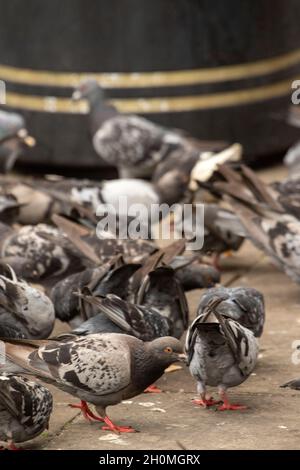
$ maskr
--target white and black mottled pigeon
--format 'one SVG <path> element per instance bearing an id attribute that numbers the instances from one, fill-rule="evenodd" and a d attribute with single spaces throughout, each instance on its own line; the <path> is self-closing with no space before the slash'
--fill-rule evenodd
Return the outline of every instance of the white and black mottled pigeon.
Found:
<path id="1" fill-rule="evenodd" d="M 43 386 L 27 379 L 27 378 L 7 373 L 0 373 L 0 444 L 7 445 L 8 449 L 16 450 L 15 443 L 23 443 L 36 437 L 48 428 L 50 416 L 52 411 L 53 402 L 51 393 Z"/>
<path id="2" fill-rule="evenodd" d="M 172 152 L 177 148 L 181 148 L 181 154 L 185 153 L 187 147 L 190 148 L 187 138 L 179 132 L 165 128 L 137 115 L 121 115 L 114 106 L 106 101 L 103 90 L 95 79 L 87 79 L 81 82 L 73 94 L 74 100 L 85 99 L 89 102 L 91 127 L 94 148 L 97 153 L 105 162 L 118 168 L 121 177 L 135 177 L 151 175 L 154 168 Z"/>
<path id="3" fill-rule="evenodd" d="M 212 299 L 216 299 L 219 297 L 223 299 L 214 309 L 225 318 L 230 318 L 236 321 L 253 332 L 254 336 L 259 337 L 262 335 L 265 319 L 265 310 L 263 294 L 254 288 L 248 287 L 237 287 L 229 288 L 221 286 L 219 287 L 209 289 L 201 298 L 197 311 L 197 316 L 202 315 Z"/>
<path id="4" fill-rule="evenodd" d="M 8 371 L 28 372 L 78 398 L 83 402 L 79 406 L 86 417 L 104 422 L 106 426 L 102 429 L 118 432 L 134 432 L 133 428 L 114 425 L 106 414 L 106 408 L 142 393 L 147 387 L 163 375 L 165 369 L 173 363 L 185 358 L 180 342 L 173 337 L 162 337 L 150 342 L 144 342 L 132 336 L 112 333 L 94 334 L 69 340 L 65 342 L 47 341 L 5 340 L 6 349 L 5 364 L 2 368 Z M 87 403 L 94 404 L 99 416 L 95 416 L 89 408 Z"/>
<path id="5" fill-rule="evenodd" d="M 22 152 L 24 144 L 30 147 L 35 146 L 35 139 L 28 135 L 25 125 L 25 120 L 20 114 L 7 112 L 8 111 L 0 110 L 0 160 L 2 169 L 6 172 L 10 171 L 14 165 L 15 162 Z"/>
<path id="6" fill-rule="evenodd" d="M 15 230 L 0 223 L 1 244 L 0 244 L 2 260 L 11 265 L 18 275 L 25 279 L 34 281 L 51 277 L 55 278 L 73 272 L 79 271 L 86 267 L 82 263 L 82 257 L 77 254 L 72 245 L 62 231 L 47 224 L 27 225 Z"/>
<path id="7" fill-rule="evenodd" d="M 191 325 L 188 331 L 185 348 L 188 358 L 188 363 L 191 374 L 197 381 L 197 392 L 201 398 L 194 401 L 195 404 L 206 407 L 220 403 L 207 395 L 206 388 L 208 386 L 218 387 L 219 394 L 222 404 L 217 409 L 221 411 L 226 410 L 237 410 L 246 408 L 245 406 L 234 404 L 230 404 L 226 392 L 228 388 L 240 385 L 247 379 L 253 370 L 256 364 L 258 355 L 258 343 L 252 332 L 234 320 L 225 317 L 216 310 L 217 306 L 222 302 L 222 298 L 218 297 L 210 301 L 207 306 L 206 311 L 196 318 Z"/>
<path id="8" fill-rule="evenodd" d="M 240 230 L 242 234 L 251 240 L 255 246 L 263 251 L 270 256 L 275 264 L 296 282 L 300 282 L 300 221 L 292 215 L 287 213 L 280 203 L 274 198 L 271 190 L 255 174 L 250 168 L 242 166 L 242 175 L 236 173 L 232 170 L 226 182 L 219 182 L 214 184 L 218 189 L 227 195 L 225 197 L 231 205 L 241 224 Z"/>
<path id="9" fill-rule="evenodd" d="M 84 303 L 88 303 L 96 307 L 98 313 L 93 317 L 89 319 L 69 333 L 80 336 L 85 336 L 89 334 L 102 333 L 122 333 L 134 336 L 144 341 L 151 341 L 159 337 L 171 335 L 172 328 L 169 319 L 161 315 L 159 311 L 153 307 L 145 307 L 141 305 L 136 305 L 126 301 L 113 294 L 109 294 L 104 298 L 89 295 L 81 294 Z"/>
<path id="10" fill-rule="evenodd" d="M 0 329 L 5 337 L 12 333 L 13 337 L 20 336 L 25 338 L 40 339 L 47 338 L 51 333 L 54 327 L 55 317 L 54 307 L 51 301 L 46 294 L 22 280 L 18 279 L 11 267 L 7 266 L 7 275 L 0 274 Z"/>

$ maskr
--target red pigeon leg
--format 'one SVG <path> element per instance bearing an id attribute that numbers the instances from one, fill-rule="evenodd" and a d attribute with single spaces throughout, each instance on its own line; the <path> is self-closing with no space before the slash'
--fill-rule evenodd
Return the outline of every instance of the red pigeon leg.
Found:
<path id="1" fill-rule="evenodd" d="M 220 396 L 223 402 L 223 404 L 222 405 L 218 407 L 218 411 L 235 410 L 242 410 L 247 409 L 247 406 L 243 405 L 235 404 L 230 404 L 227 396 L 225 392 L 226 391 L 220 391 Z"/>
<path id="2" fill-rule="evenodd" d="M 20 448 L 16 447 L 13 441 L 9 441 L 8 444 L 7 449 L 11 450 L 12 451 L 18 451 L 22 450 Z"/>
<path id="3" fill-rule="evenodd" d="M 202 406 L 206 408 L 207 407 L 216 405 L 221 403 L 221 401 L 219 399 L 218 401 L 213 399 L 213 397 L 209 396 L 204 392 L 200 393 L 200 399 L 196 399 L 192 400 L 192 403 L 196 405 Z"/>
<path id="4" fill-rule="evenodd" d="M 81 403 L 79 404 L 69 404 L 70 407 L 80 409 L 85 419 L 90 422 L 94 420 L 104 422 L 104 419 L 99 416 L 96 416 L 90 409 L 88 405 L 85 401 L 81 400 Z"/>
<path id="5" fill-rule="evenodd" d="M 104 430 L 108 430 L 117 433 L 117 434 L 122 433 L 132 433 L 137 432 L 136 430 L 131 427 L 119 426 L 114 424 L 108 417 L 109 416 L 105 416 L 104 421 L 107 425 L 108 426 L 104 426 L 100 429 Z"/>
<path id="6" fill-rule="evenodd" d="M 144 393 L 162 393 L 162 390 L 155 385 L 151 385 L 147 387 L 144 391 Z"/>

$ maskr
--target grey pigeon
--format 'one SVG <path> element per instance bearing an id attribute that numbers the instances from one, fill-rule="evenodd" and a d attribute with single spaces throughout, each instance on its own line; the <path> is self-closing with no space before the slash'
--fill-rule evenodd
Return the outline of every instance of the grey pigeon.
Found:
<path id="1" fill-rule="evenodd" d="M 219 182 L 214 185 L 226 195 L 225 197 L 230 203 L 240 221 L 241 226 L 241 230 L 245 236 L 251 240 L 255 246 L 263 251 L 271 258 L 273 262 L 296 282 L 300 282 L 300 221 L 292 215 L 288 214 L 279 202 L 274 197 L 271 189 L 260 180 L 250 168 L 242 166 L 242 175 L 238 174 L 231 169 L 227 182 Z"/>
<path id="2" fill-rule="evenodd" d="M 132 336 L 112 333 L 94 334 L 64 342 L 46 341 L 42 343 L 18 340 L 16 345 L 13 340 L 6 340 L 6 362 L 3 368 L 23 372 L 28 372 L 45 381 L 51 383 L 62 390 L 79 398 L 83 403 L 79 405 L 86 416 L 103 422 L 107 425 L 102 429 L 108 429 L 115 432 L 133 432 L 132 427 L 124 427 L 113 424 L 106 414 L 106 408 L 119 403 L 123 400 L 129 399 L 141 393 L 151 384 L 163 375 L 165 369 L 174 362 L 185 358 L 179 341 L 171 337 L 162 337 L 150 342 L 144 342 Z M 95 416 L 88 408 L 87 402 L 94 404 L 99 415 Z"/>
<path id="3" fill-rule="evenodd" d="M 185 148 L 190 145 L 185 137 L 177 131 L 167 129 L 137 115 L 121 115 L 114 106 L 108 103 L 104 95 L 104 92 L 96 80 L 91 79 L 87 79 L 81 82 L 73 94 L 73 100 L 85 99 L 89 102 L 91 127 L 94 148 L 97 153 L 106 163 L 117 167 L 122 177 L 136 177 L 151 176 L 154 168 L 162 161 L 167 158 L 168 154 L 176 148 L 181 148 L 181 154 L 185 154 Z"/>
<path id="4" fill-rule="evenodd" d="M 118 264 L 116 257 L 116 263 L 112 260 L 107 262 L 96 268 L 88 268 L 85 270 L 71 275 L 58 282 L 52 289 L 50 295 L 55 307 L 56 316 L 62 321 L 67 321 L 73 326 L 78 325 L 89 318 L 95 315 L 95 308 L 90 308 L 87 316 L 82 316 L 81 301 L 77 294 L 80 291 L 87 290 L 91 294 L 104 296 L 110 293 L 115 294 L 123 298 L 127 297 L 130 279 L 133 274 L 140 266 L 139 264 Z"/>
<path id="5" fill-rule="evenodd" d="M 49 420 L 52 410 L 52 394 L 43 386 L 27 379 L 27 378 L 7 373 L 0 373 L 0 441 L 6 444 L 9 449 L 16 450 L 15 443 L 22 443 L 40 435 L 44 430 L 48 429 Z"/>
<path id="6" fill-rule="evenodd" d="M 300 379 L 294 379 L 282 385 L 281 384 L 281 388 L 290 388 L 294 390 L 300 390 Z"/>
<path id="7" fill-rule="evenodd" d="M 0 157 L 1 167 L 4 172 L 10 171 L 14 165 L 18 157 L 22 154 L 23 146 L 27 146 L 31 147 L 35 145 L 35 139 L 29 136 L 25 126 L 25 120 L 20 114 L 12 113 L 2 110 L 0 110 Z"/>
<path id="8" fill-rule="evenodd" d="M 215 309 L 225 318 L 230 318 L 236 321 L 253 332 L 254 336 L 259 337 L 262 335 L 265 319 L 265 313 L 264 298 L 261 292 L 252 287 L 234 287 L 232 288 L 220 287 L 209 289 L 202 297 L 197 310 L 197 316 L 202 315 L 212 299 L 216 299 L 219 297 L 223 299 Z"/>
<path id="9" fill-rule="evenodd" d="M 0 274 L 0 329 L 6 330 L 4 336 L 11 334 L 27 338 L 38 339 L 47 338 L 53 330 L 55 319 L 54 307 L 50 299 L 42 292 L 36 288 L 31 286 L 25 281 L 18 279 L 16 275 L 12 269 L 8 266 L 7 271 L 7 275 Z M 13 329 L 16 332 L 13 334 Z"/>
<path id="10" fill-rule="evenodd" d="M 17 273 L 27 280 L 35 281 L 51 277 L 54 278 L 66 275 L 71 272 L 83 270 L 84 266 L 82 263 L 82 257 L 75 252 L 73 246 L 60 230 L 47 224 L 27 225 L 15 230 L 0 224 L 1 240 L 1 254 L 2 260 L 10 264 Z"/>
<path id="11" fill-rule="evenodd" d="M 136 305 L 125 301 L 113 294 L 109 294 L 104 298 L 94 296 L 82 295 L 83 302 L 93 304 L 97 309 L 98 313 L 75 329 L 69 333 L 81 336 L 96 333 L 103 333 L 107 332 L 122 333 L 134 336 L 144 341 L 151 341 L 159 337 L 166 336 L 170 336 L 172 329 L 169 319 L 161 315 L 158 310 L 152 307 L 145 307 L 141 305 Z"/>
<path id="12" fill-rule="evenodd" d="M 170 334 L 176 338 L 180 338 L 188 326 L 188 320 L 189 312 L 186 297 L 182 286 L 180 282 L 177 278 L 176 273 L 171 267 L 161 266 L 150 272 L 144 279 L 138 291 L 135 295 L 135 301 L 134 302 L 145 307 L 155 307 L 160 313 L 160 314 L 168 318 L 172 327 Z"/>
<path id="13" fill-rule="evenodd" d="M 244 406 L 230 404 L 226 392 L 229 387 L 237 386 L 244 382 L 249 376 L 253 370 L 256 364 L 258 355 L 258 343 L 252 332 L 234 320 L 225 317 L 217 312 L 217 306 L 222 302 L 222 298 L 218 297 L 211 300 L 205 311 L 193 321 L 188 331 L 185 348 L 188 358 L 188 363 L 191 374 L 197 381 L 197 392 L 201 397 L 193 403 L 206 407 L 219 403 L 215 401 L 207 395 L 206 388 L 208 386 L 218 387 L 220 398 L 223 403 L 218 409 L 221 411 L 228 410 L 244 409 Z"/>

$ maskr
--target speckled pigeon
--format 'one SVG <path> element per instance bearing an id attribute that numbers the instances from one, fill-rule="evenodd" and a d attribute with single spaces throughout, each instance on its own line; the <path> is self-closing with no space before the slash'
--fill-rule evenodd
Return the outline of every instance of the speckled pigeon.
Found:
<path id="1" fill-rule="evenodd" d="M 209 289 L 201 298 L 197 311 L 197 316 L 202 315 L 212 299 L 224 298 L 216 308 L 217 312 L 225 318 L 230 318 L 236 321 L 253 332 L 256 337 L 260 337 L 262 335 L 265 319 L 265 311 L 263 294 L 254 288 L 248 287 L 234 287 L 232 288 L 220 287 Z"/>
<path id="2" fill-rule="evenodd" d="M 258 355 L 258 343 L 252 332 L 235 321 L 218 313 L 217 307 L 224 299 L 217 297 L 210 300 L 205 311 L 193 321 L 188 331 L 185 348 L 188 358 L 188 363 L 191 374 L 197 381 L 197 393 L 201 396 L 194 403 L 205 407 L 220 403 L 207 395 L 206 388 L 208 386 L 218 387 L 220 398 L 223 403 L 217 408 L 221 411 L 226 410 L 235 410 L 244 409 L 246 406 L 230 404 L 226 393 L 227 389 L 241 384 L 247 379 L 253 370 L 256 364 Z"/>
<path id="3" fill-rule="evenodd" d="M 52 395 L 46 388 L 41 385 L 27 379 L 27 378 L 7 373 L 0 373 L 0 443 L 4 443 L 10 450 L 16 450 L 15 443 L 22 443 L 40 435 L 46 428 L 48 430 L 49 420 L 52 410 Z"/>
<path id="4" fill-rule="evenodd" d="M 93 139 L 93 143 L 95 150 L 98 154 L 105 162 L 118 168 L 122 177 L 134 177 L 151 175 L 153 170 L 157 164 L 167 157 L 169 152 L 173 150 L 177 147 L 182 147 L 182 154 L 185 151 L 186 139 L 178 132 L 164 128 L 146 119 L 136 115 L 121 115 L 114 106 L 108 103 L 105 98 L 104 92 L 95 79 L 87 79 L 81 82 L 73 94 L 73 100 L 85 99 L 89 102 L 91 128 Z"/>
<path id="5" fill-rule="evenodd" d="M 22 372 L 26 371 L 47 382 L 79 398 L 82 402 L 80 406 L 86 417 L 104 422 L 106 426 L 102 429 L 108 429 L 115 432 L 134 432 L 133 428 L 114 425 L 106 414 L 106 408 L 142 393 L 147 387 L 163 375 L 165 369 L 174 362 L 185 358 L 179 341 L 171 337 L 162 337 L 150 342 L 144 342 L 132 336 L 113 333 L 105 334 L 94 334 L 64 342 L 48 341 L 42 341 L 6 340 L 6 362 L 3 368 Z M 96 406 L 99 417 L 92 413 L 87 404 L 89 402 Z"/>

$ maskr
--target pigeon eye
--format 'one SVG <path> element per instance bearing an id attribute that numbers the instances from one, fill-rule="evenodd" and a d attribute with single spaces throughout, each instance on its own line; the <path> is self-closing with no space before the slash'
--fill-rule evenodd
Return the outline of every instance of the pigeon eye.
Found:
<path id="1" fill-rule="evenodd" d="M 164 350 L 164 352 L 168 353 L 172 353 L 173 351 L 171 347 L 166 347 Z"/>

